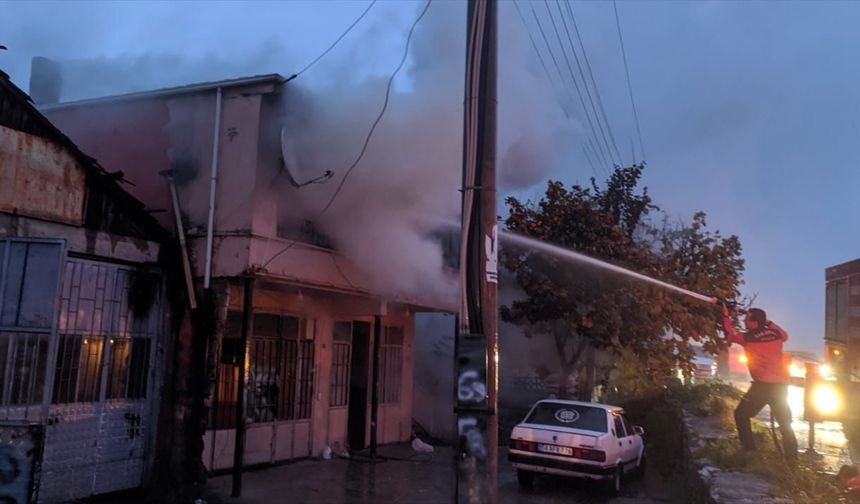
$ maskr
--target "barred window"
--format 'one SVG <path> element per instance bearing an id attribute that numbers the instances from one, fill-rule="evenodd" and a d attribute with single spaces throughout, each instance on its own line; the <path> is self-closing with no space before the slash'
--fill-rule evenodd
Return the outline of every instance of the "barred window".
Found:
<path id="1" fill-rule="evenodd" d="M 251 420 L 255 422 L 266 422 L 275 420 L 278 416 L 278 399 L 280 395 L 280 379 L 279 368 L 281 364 L 282 345 L 280 339 L 280 319 L 277 315 L 261 314 L 255 314 L 253 328 L 253 337 L 250 343 L 249 404 Z"/>
<path id="2" fill-rule="evenodd" d="M 384 336 L 381 347 L 381 378 L 380 383 L 381 391 L 380 396 L 382 404 L 394 404 L 399 403 L 401 399 L 404 333 L 402 328 L 398 327 L 384 327 Z"/>
<path id="3" fill-rule="evenodd" d="M 34 333 L 20 333 L 0 332 L 0 394 L 0 405 L 18 405 L 37 404 L 42 402 L 47 360 L 49 335 Z"/>
<path id="4" fill-rule="evenodd" d="M 148 380 L 150 340 L 146 338 L 111 338 L 109 342 L 110 351 L 107 382 L 108 386 L 106 399 L 145 399 Z"/>
<path id="5" fill-rule="evenodd" d="M 15 240 L 0 240 L 0 406 L 27 405 L 40 404 L 43 400 L 47 366 L 48 347 L 55 318 L 54 310 L 59 274 L 61 244 L 54 242 Z"/>
<path id="6" fill-rule="evenodd" d="M 336 322 L 334 329 L 332 350 L 333 348 L 331 378 L 331 383 L 330 406 L 347 406 L 349 397 L 349 383 L 351 358 L 352 322 Z"/>
<path id="7" fill-rule="evenodd" d="M 55 373 L 53 395 L 52 402 L 56 404 L 80 402 L 93 402 L 99 400 L 101 378 L 102 358 L 104 343 L 103 338 L 74 335 L 60 335 L 57 364 Z"/>
<path id="8" fill-rule="evenodd" d="M 314 356 L 314 341 L 306 338 L 306 321 L 295 317 L 270 314 L 254 314 L 253 333 L 249 342 L 249 370 L 247 416 L 256 423 L 310 418 L 312 411 Z M 242 314 L 238 312 L 229 312 L 227 319 L 217 374 L 218 387 L 212 421 L 214 428 L 232 428 L 235 424 L 235 408 L 242 349 L 240 343 Z"/>

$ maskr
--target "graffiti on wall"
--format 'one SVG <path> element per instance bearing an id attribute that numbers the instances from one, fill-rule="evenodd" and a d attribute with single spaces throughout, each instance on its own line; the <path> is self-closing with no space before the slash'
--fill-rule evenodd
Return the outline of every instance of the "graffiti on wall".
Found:
<path id="1" fill-rule="evenodd" d="M 35 502 L 34 495 L 39 465 L 43 435 L 42 427 L 35 425 L 0 425 L 0 504 L 28 504 Z"/>

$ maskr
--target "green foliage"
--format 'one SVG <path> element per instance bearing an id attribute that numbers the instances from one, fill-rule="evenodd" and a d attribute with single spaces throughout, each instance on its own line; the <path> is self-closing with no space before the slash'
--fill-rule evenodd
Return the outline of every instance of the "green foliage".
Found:
<path id="1" fill-rule="evenodd" d="M 760 429 L 754 432 L 758 449 L 753 453 L 745 452 L 741 450 L 737 441 L 733 439 L 718 439 L 696 452 L 695 456 L 706 458 L 716 466 L 725 470 L 754 474 L 771 483 L 779 496 L 789 497 L 798 504 L 836 504 L 846 501 L 837 484 L 835 477 L 824 473 L 819 461 L 801 455 L 796 467 L 789 467 L 780 453 L 776 450 L 768 433 Z"/>
<path id="2" fill-rule="evenodd" d="M 501 250 L 502 265 L 514 274 L 518 286 L 526 296 L 500 309 L 503 320 L 523 326 L 528 336 L 547 335 L 554 339 L 563 377 L 574 373 L 588 347 L 607 351 L 626 363 L 639 362 L 639 370 L 629 378 L 643 381 L 636 387 L 646 389 L 661 381 L 677 366 L 690 372 L 694 341 L 713 352 L 724 346 L 719 334 L 719 314 L 714 306 L 659 287 L 593 268 L 574 264 L 560 258 L 528 249 L 506 247 Z M 645 189 L 638 188 L 644 166 L 617 167 L 602 189 L 593 178 L 591 187 L 574 186 L 567 188 L 559 181 L 549 181 L 545 195 L 536 203 L 507 198 L 509 215 L 505 222 L 508 230 L 577 251 L 676 285 L 728 299 L 737 299 L 743 264 L 739 240 L 707 229 L 704 212 L 695 214 L 690 225 L 671 225 L 665 217 L 655 226 L 650 215 L 658 210 Z"/>
<path id="3" fill-rule="evenodd" d="M 671 390 L 665 389 L 654 389 L 634 399 L 629 399 L 621 401 L 606 401 L 623 407 L 631 423 L 644 427 L 646 448 L 649 460 L 660 462 L 655 466 L 662 476 L 667 477 L 679 474 L 684 470 L 686 456 L 683 436 L 678 434 L 683 421 L 681 404 L 674 398 Z"/>
<path id="4" fill-rule="evenodd" d="M 684 409 L 694 415 L 713 418 L 718 426 L 726 430 L 734 430 L 734 410 L 743 394 L 740 390 L 729 384 L 718 381 L 712 381 L 684 388 L 678 391 L 678 399 L 683 405 Z"/>

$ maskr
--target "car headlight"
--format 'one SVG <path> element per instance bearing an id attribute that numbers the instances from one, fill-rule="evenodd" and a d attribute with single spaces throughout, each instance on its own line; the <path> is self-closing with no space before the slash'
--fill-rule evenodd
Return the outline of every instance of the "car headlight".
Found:
<path id="1" fill-rule="evenodd" d="M 841 411 L 843 406 L 843 401 L 837 389 L 833 385 L 827 384 L 821 384 L 816 386 L 812 393 L 812 402 L 814 407 L 820 414 L 828 416 L 833 415 Z"/>

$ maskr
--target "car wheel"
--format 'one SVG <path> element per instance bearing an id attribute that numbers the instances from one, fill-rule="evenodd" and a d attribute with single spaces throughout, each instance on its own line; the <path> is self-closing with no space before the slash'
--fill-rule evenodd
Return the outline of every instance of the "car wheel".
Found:
<path id="1" fill-rule="evenodd" d="M 647 460 L 645 451 L 643 450 L 642 454 L 641 454 L 638 462 L 636 471 L 638 476 L 643 477 L 646 470 Z"/>
<path id="2" fill-rule="evenodd" d="M 610 496 L 616 496 L 620 494 L 622 490 L 623 484 L 623 467 L 620 463 L 615 469 L 613 476 L 610 480 L 607 481 L 607 490 Z"/>
<path id="3" fill-rule="evenodd" d="M 529 489 L 534 486 L 535 477 L 535 473 L 519 469 L 517 471 L 517 477 L 520 487 Z"/>

